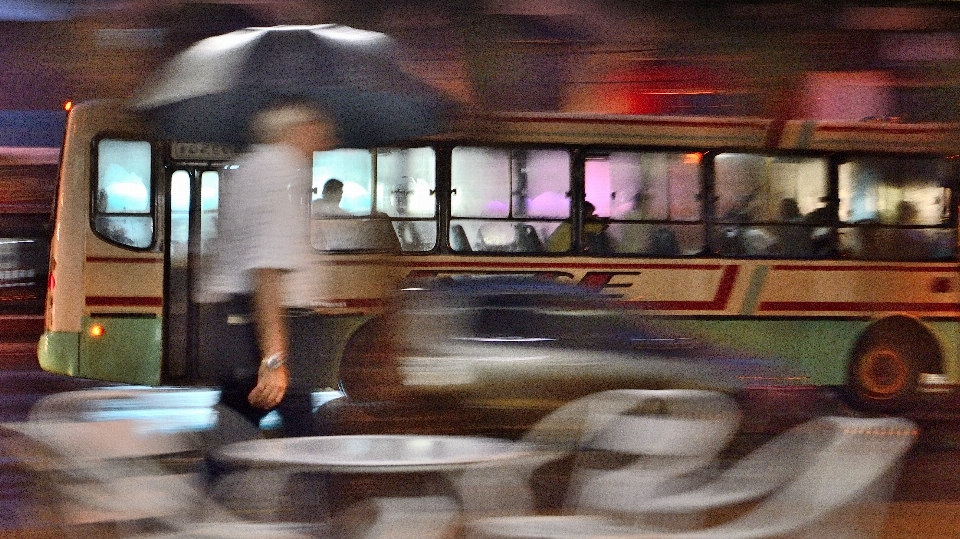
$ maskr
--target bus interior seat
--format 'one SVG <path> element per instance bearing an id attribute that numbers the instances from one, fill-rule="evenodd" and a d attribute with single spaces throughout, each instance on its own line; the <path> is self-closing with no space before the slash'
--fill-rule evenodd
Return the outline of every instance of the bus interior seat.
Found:
<path id="1" fill-rule="evenodd" d="M 665 227 L 658 227 L 653 230 L 651 241 L 651 254 L 658 256 L 679 256 L 681 251 L 675 232 L 669 228 Z"/>
<path id="2" fill-rule="evenodd" d="M 321 250 L 338 251 L 382 251 L 394 253 L 400 253 L 400 241 L 387 215 L 374 213 L 368 218 L 333 218 L 315 219 L 311 221 L 311 240 L 314 247 Z"/>
<path id="3" fill-rule="evenodd" d="M 471 252 L 472 248 L 463 226 L 459 224 L 452 224 L 450 230 L 450 245 L 452 249 L 458 252 Z"/>
<path id="4" fill-rule="evenodd" d="M 516 251 L 517 241 L 517 231 L 513 224 L 508 222 L 487 222 L 480 226 L 478 231 L 479 237 L 479 250 L 483 251 L 504 252 Z"/>
<path id="5" fill-rule="evenodd" d="M 543 251 L 543 245 L 535 229 L 532 225 L 523 223 L 517 223 L 518 250 L 522 252 L 539 252 Z"/>

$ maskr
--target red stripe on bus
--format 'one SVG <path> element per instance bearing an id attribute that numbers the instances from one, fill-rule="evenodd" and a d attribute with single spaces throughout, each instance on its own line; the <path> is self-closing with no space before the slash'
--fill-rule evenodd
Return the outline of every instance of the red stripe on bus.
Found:
<path id="1" fill-rule="evenodd" d="M 868 265 L 842 266 L 806 265 L 784 264 L 778 264 L 771 266 L 771 270 L 786 271 L 814 271 L 827 272 L 850 271 L 877 272 L 945 273 L 957 271 L 958 267 L 956 264 L 952 264 L 941 266 L 910 266 L 878 265 L 872 264 Z"/>
<path id="2" fill-rule="evenodd" d="M 759 304 L 758 311 L 827 312 L 863 312 L 886 311 L 929 312 L 939 312 L 960 313 L 957 303 L 909 302 L 849 302 L 787 301 L 764 301 Z"/>
<path id="3" fill-rule="evenodd" d="M 954 133 L 960 131 L 957 125 L 923 126 L 899 127 L 894 124 L 885 123 L 878 125 L 858 125 L 854 126 L 846 125 L 816 125 L 816 131 L 829 132 L 841 132 L 895 134 L 905 135 L 903 134 Z"/>
<path id="4" fill-rule="evenodd" d="M 745 121 L 714 121 L 671 119 L 661 119 L 641 117 L 633 118 L 601 118 L 579 117 L 564 117 L 554 118 L 515 116 L 495 116 L 492 121 L 519 123 L 529 123 L 594 124 L 635 125 L 669 126 L 686 127 L 717 128 L 737 128 L 746 127 L 758 130 L 766 130 L 769 122 L 765 120 Z"/>
<path id="5" fill-rule="evenodd" d="M 155 258 L 145 258 L 123 257 L 87 257 L 85 261 L 93 263 L 163 263 L 163 257 Z"/>
<path id="6" fill-rule="evenodd" d="M 677 310 L 721 311 L 726 310 L 740 269 L 738 265 L 729 265 L 724 268 L 714 299 L 707 301 L 684 300 L 676 301 L 637 300 L 630 303 L 642 308 L 662 311 Z"/>
<path id="7" fill-rule="evenodd" d="M 161 307 L 163 304 L 163 297 L 157 297 L 119 296 L 87 296 L 85 302 L 86 306 L 95 307 Z"/>

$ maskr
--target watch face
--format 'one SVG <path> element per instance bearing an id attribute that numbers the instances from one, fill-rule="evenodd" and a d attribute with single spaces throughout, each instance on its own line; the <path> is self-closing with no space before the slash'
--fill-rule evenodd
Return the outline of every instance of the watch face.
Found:
<path id="1" fill-rule="evenodd" d="M 276 354 L 269 357 L 264 360 L 264 364 L 269 370 L 274 370 L 280 367 L 284 362 L 279 354 Z"/>

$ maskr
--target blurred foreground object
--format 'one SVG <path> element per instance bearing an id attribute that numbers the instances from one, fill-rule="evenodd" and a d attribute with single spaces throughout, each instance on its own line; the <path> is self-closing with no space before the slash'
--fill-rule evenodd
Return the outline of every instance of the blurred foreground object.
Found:
<path id="1" fill-rule="evenodd" d="M 346 397 L 329 402 L 318 410 L 320 424 L 333 434 L 398 432 L 477 434 L 517 438 L 539 420 L 563 404 L 596 392 L 611 389 L 708 389 L 735 395 L 744 413 L 744 425 L 749 431 L 772 423 L 786 427 L 815 415 L 817 392 L 800 373 L 788 371 L 774 358 L 750 357 L 667 331 L 654 319 L 589 287 L 559 284 L 531 277 L 513 276 L 471 277 L 429 279 L 413 283 L 395 296 L 388 312 L 361 327 L 344 350 L 339 372 Z"/>
<path id="2" fill-rule="evenodd" d="M 68 537 L 88 536 L 104 529 L 114 537 L 151 532 L 162 538 L 213 537 L 295 539 L 311 537 L 302 532 L 310 527 L 304 524 L 262 523 L 246 521 L 210 498 L 202 488 L 186 457 L 203 450 L 205 443 L 202 436 L 196 432 L 155 430 L 156 425 L 148 420 L 121 419 L 100 421 L 35 420 L 2 425 L 4 449 L 36 478 L 34 493 L 46 519 L 44 523 Z"/>
<path id="3" fill-rule="evenodd" d="M 131 107 L 146 113 L 155 123 L 160 137 L 185 142 L 245 144 L 248 119 L 256 111 L 279 101 L 304 100 L 316 103 L 335 118 L 339 129 L 338 136 L 344 146 L 364 148 L 442 132 L 453 104 L 437 90 L 402 71 L 392 57 L 393 41 L 384 34 L 332 24 L 313 26 L 284 26 L 245 29 L 202 40 L 170 60 L 133 99 Z"/>
<path id="4" fill-rule="evenodd" d="M 910 421 L 899 418 L 862 418 L 826 417 L 810 421 L 783 435 L 792 443 L 785 444 L 779 437 L 768 443 L 785 452 L 777 459 L 753 459 L 747 462 L 758 467 L 750 470 L 736 464 L 731 470 L 749 473 L 720 489 L 723 479 L 699 489 L 674 492 L 662 497 L 654 496 L 644 499 L 626 488 L 605 512 L 562 516 L 497 517 L 478 520 L 469 525 L 468 536 L 474 539 L 567 539 L 590 537 L 625 537 L 653 539 L 713 539 L 793 537 L 877 537 L 884 518 L 890 490 L 897 478 L 897 464 L 916 439 L 917 429 Z M 677 518 L 721 508 L 733 508 L 749 499 L 740 494 L 766 495 L 765 488 L 746 493 L 752 475 L 777 477 L 783 469 L 789 472 L 783 485 L 737 516 L 718 524 L 700 528 L 703 521 Z M 647 519 L 657 515 L 669 517 L 652 523 Z M 681 526 L 693 524 L 693 529 L 676 529 L 678 522 Z"/>

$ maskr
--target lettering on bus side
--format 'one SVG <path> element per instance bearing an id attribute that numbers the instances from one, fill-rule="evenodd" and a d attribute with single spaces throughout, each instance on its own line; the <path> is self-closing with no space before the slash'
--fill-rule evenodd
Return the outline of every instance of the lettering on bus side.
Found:
<path id="1" fill-rule="evenodd" d="M 234 159 L 239 155 L 239 151 L 233 146 L 207 143 L 194 143 L 176 142 L 171 144 L 170 151 L 172 160 L 187 160 L 191 159 L 206 160 L 218 160 L 220 161 Z"/>

